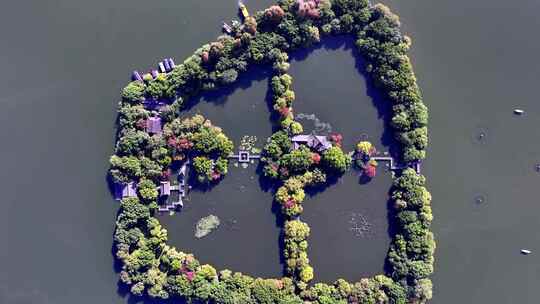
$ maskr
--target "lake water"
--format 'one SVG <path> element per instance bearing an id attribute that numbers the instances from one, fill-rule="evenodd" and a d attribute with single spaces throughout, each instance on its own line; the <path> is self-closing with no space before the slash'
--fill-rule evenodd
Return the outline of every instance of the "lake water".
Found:
<path id="1" fill-rule="evenodd" d="M 236 14 L 236 1 L 187 0 L 129 1 L 49 1 L 23 0 L 6 3 L 0 14 L 0 66 L 4 67 L 0 77 L 0 117 L 2 202 L 0 216 L 0 303 L 128 303 L 119 293 L 111 248 L 117 202 L 112 201 L 105 182 L 107 160 L 113 148 L 114 118 L 120 91 L 133 69 L 146 70 L 163 57 L 173 57 L 178 61 L 217 36 L 221 22 Z M 540 214 L 536 188 L 540 177 L 533 167 L 540 162 L 540 133 L 534 132 L 540 111 L 537 95 L 540 43 L 535 37 L 540 21 L 536 14 L 540 6 L 538 1 L 383 1 L 402 17 L 403 31 L 413 37 L 411 58 L 431 116 L 429 157 L 423 169 L 433 196 L 434 230 L 437 240 L 433 303 L 537 303 L 536 288 L 540 282 L 540 261 L 538 255 L 521 256 L 518 251 L 524 247 L 540 253 L 540 235 L 537 230 Z M 279 229 L 271 203 L 271 193 L 260 187 L 254 166 L 247 169 L 234 168 L 223 182 L 209 193 L 192 192 L 185 213 L 163 218 L 173 244 L 196 253 L 202 261 L 255 275 L 278 276 L 281 270 L 278 245 Z M 385 196 L 391 178 L 381 170 L 373 183 L 360 186 L 352 173 L 325 191 L 307 199 L 303 218 L 312 228 L 309 253 L 318 281 L 330 281 L 340 276 L 350 279 L 379 272 L 388 243 L 385 233 Z M 296 113 L 312 114 L 345 135 L 345 147 L 350 147 L 363 132 L 383 150 L 387 140 L 383 131 L 384 109 L 371 102 L 372 93 L 357 70 L 348 44 L 327 43 L 303 60 L 302 54 L 294 55 L 291 70 L 297 95 Z M 190 110 L 207 115 L 237 142 L 244 135 L 256 135 L 262 140 L 272 131 L 264 99 L 268 81 L 251 75 L 221 102 L 204 101 Z M 201 240 L 193 240 L 194 222 L 212 212 L 221 217 L 222 227 Z M 356 235 L 347 222 L 370 222 L 372 234 Z M 272 1 L 247 1 L 251 11 L 267 7 Z M 527 112 L 519 118 L 511 113 L 517 106 Z M 249 237 L 249 246 L 223 246 L 229 243 L 244 244 Z M 334 242 L 332 250 L 325 248 L 328 241 Z"/>

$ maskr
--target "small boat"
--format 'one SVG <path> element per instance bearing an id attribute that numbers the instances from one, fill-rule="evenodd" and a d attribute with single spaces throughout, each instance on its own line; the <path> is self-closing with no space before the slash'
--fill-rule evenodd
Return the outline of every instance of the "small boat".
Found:
<path id="1" fill-rule="evenodd" d="M 160 73 L 165 73 L 166 71 L 165 67 L 163 63 L 164 62 L 160 62 L 159 61 L 158 66 Z"/>
<path id="2" fill-rule="evenodd" d="M 520 109 L 514 109 L 514 114 L 521 115 L 525 113 L 524 110 Z"/>
<path id="3" fill-rule="evenodd" d="M 223 22 L 223 24 L 222 29 L 225 33 L 230 34 L 232 33 L 233 29 L 230 25 L 225 22 Z"/>
<path id="4" fill-rule="evenodd" d="M 532 252 L 532 251 L 525 249 L 521 249 L 521 251 L 520 252 L 525 255 L 531 254 Z"/>
<path id="5" fill-rule="evenodd" d="M 239 8 L 242 15 L 244 19 L 248 17 L 249 17 L 249 13 L 245 4 L 240 0 L 238 2 L 238 4 Z"/>
<path id="6" fill-rule="evenodd" d="M 171 70 L 171 69 L 168 59 L 165 59 L 162 61 L 166 72 L 170 72 Z"/>
<path id="7" fill-rule="evenodd" d="M 133 71 L 132 76 L 132 80 L 143 81 L 143 79 L 138 71 Z"/>

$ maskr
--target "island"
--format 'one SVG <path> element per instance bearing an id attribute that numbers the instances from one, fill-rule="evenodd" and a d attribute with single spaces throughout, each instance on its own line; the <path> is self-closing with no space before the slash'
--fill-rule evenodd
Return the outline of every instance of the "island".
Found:
<path id="1" fill-rule="evenodd" d="M 426 178 L 420 174 L 420 163 L 425 158 L 428 139 L 428 110 L 424 103 L 407 53 L 412 39 L 401 34 L 399 18 L 382 4 L 372 4 L 365 0 L 279 0 L 276 5 L 250 15 L 242 5 L 242 21 L 227 26 L 227 34 L 195 51 L 193 55 L 177 65 L 172 58 L 165 59 L 147 73 L 132 72 L 132 81 L 122 90 L 118 113 L 118 129 L 115 152 L 110 161 L 110 177 L 115 186 L 115 196 L 121 201 L 114 236 L 114 252 L 121 265 L 120 279 L 135 296 L 147 296 L 158 299 L 182 299 L 207 303 L 391 303 L 424 303 L 432 297 L 432 284 L 429 277 L 433 270 L 435 243 L 430 227 L 432 221 L 431 196 L 426 187 Z M 193 170 L 197 183 L 210 186 L 220 181 L 227 173 L 229 158 L 247 161 L 251 156 L 245 152 L 233 154 L 234 146 L 223 130 L 201 115 L 186 118 L 181 116 L 185 103 L 199 94 L 234 84 L 240 75 L 255 65 L 266 66 L 272 71 L 271 92 L 276 131 L 267 141 L 261 155 L 255 156 L 261 161 L 264 175 L 278 184 L 275 200 L 284 216 L 283 237 L 284 276 L 280 278 L 256 278 L 229 270 L 216 270 L 213 266 L 200 263 L 195 256 L 168 245 L 167 233 L 158 220 L 157 213 L 181 208 L 186 190 L 187 170 Z M 390 127 L 400 146 L 400 159 L 375 156 L 373 147 L 367 142 L 359 142 L 354 153 L 346 153 L 341 144 L 341 135 L 304 134 L 303 126 L 294 116 L 293 78 L 288 73 L 290 52 L 316 45 L 324 36 L 355 36 L 357 49 L 366 62 L 366 72 L 392 107 L 393 115 Z M 308 251 L 309 225 L 301 220 L 306 188 L 324 185 L 330 178 L 338 178 L 354 165 L 364 171 L 366 176 L 374 178 L 377 161 L 389 161 L 394 174 L 389 215 L 392 239 L 386 259 L 385 273 L 351 283 L 341 279 L 335 282 L 310 284 L 317 271 L 310 266 Z M 172 191 L 180 191 L 179 200 L 171 203 L 168 197 Z"/>

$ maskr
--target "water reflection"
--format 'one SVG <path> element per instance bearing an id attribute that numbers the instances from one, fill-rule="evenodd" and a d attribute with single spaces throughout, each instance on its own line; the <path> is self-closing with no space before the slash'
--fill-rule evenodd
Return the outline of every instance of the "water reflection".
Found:
<path id="1" fill-rule="evenodd" d="M 360 137 L 360 140 L 365 141 L 369 139 L 369 135 L 366 133 L 361 133 L 359 137 Z"/>

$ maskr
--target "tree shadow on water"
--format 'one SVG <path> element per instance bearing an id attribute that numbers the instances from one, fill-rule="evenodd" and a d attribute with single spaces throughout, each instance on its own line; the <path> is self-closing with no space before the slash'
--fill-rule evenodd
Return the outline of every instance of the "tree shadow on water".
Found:
<path id="1" fill-rule="evenodd" d="M 200 93 L 186 101 L 185 102 L 182 108 L 182 112 L 191 110 L 198 104 L 203 101 L 214 104 L 218 106 L 223 106 L 228 100 L 231 95 L 238 90 L 244 91 L 250 88 L 253 84 L 255 82 L 261 81 L 271 76 L 271 66 L 265 65 L 258 65 L 254 66 L 250 66 L 245 72 L 239 74 L 238 79 L 233 84 L 224 86 L 213 90 Z"/>
<path id="2" fill-rule="evenodd" d="M 270 212 L 274 215 L 275 221 L 275 226 L 280 228 L 280 232 L 277 237 L 277 241 L 279 252 L 283 253 L 285 249 L 285 241 L 283 229 L 286 219 L 281 210 L 281 206 L 274 200 L 276 190 L 282 185 L 282 182 L 271 179 L 265 176 L 263 172 L 263 163 L 260 161 L 256 169 L 256 173 L 258 176 L 258 180 L 261 191 L 266 192 L 272 192 L 272 200 L 270 204 Z M 283 254 L 279 254 L 279 261 L 283 268 L 282 273 L 284 276 L 286 272 L 286 260 Z"/>
<path id="3" fill-rule="evenodd" d="M 397 215 L 397 211 L 394 207 L 394 202 L 391 197 L 393 189 L 392 187 L 388 192 L 387 209 L 387 215 L 388 225 L 387 232 L 390 240 L 394 240 L 397 233 L 398 229 L 397 223 L 395 219 Z M 384 262 L 384 272 L 390 277 L 393 271 L 393 268 L 391 264 L 388 259 L 388 253 Z M 390 243 L 389 246 L 390 248 Z"/>
<path id="4" fill-rule="evenodd" d="M 360 185 L 364 185 L 369 184 L 372 180 L 374 178 L 371 178 L 365 174 L 359 173 L 358 178 L 358 182 Z"/>
<path id="5" fill-rule="evenodd" d="M 383 145 L 388 148 L 389 154 L 393 157 L 399 159 L 399 155 L 400 151 L 398 143 L 393 134 L 393 129 L 390 124 L 392 120 L 393 114 L 392 103 L 384 94 L 380 89 L 375 86 L 374 82 L 370 76 L 366 71 L 366 62 L 357 49 L 355 48 L 353 43 L 351 47 L 353 56 L 355 59 L 355 67 L 360 74 L 364 77 L 366 85 L 366 93 L 371 99 L 374 106 L 377 110 L 379 118 L 383 119 L 384 125 L 383 131 L 380 140 Z"/>
<path id="6" fill-rule="evenodd" d="M 155 299 L 148 296 L 136 296 L 129 293 L 129 287 L 126 286 L 127 290 L 123 296 L 120 292 L 118 294 L 127 299 L 127 304 L 189 304 L 198 304 L 203 302 L 195 301 L 189 301 L 184 298 L 178 297 L 173 297 L 169 299 L 165 300 L 161 299 Z M 125 287 L 119 287 L 120 289 Z M 119 283 L 120 285 L 124 283 Z"/>
<path id="7" fill-rule="evenodd" d="M 291 51 L 289 54 L 290 61 L 302 61 L 308 58 L 314 51 L 318 50 L 323 49 L 327 51 L 335 51 L 343 48 L 347 51 L 353 44 L 347 42 L 348 39 L 352 41 L 352 37 L 348 35 L 340 35 L 338 36 L 326 36 L 321 39 L 321 42 L 308 48 L 303 48 L 296 50 Z"/>
<path id="8" fill-rule="evenodd" d="M 309 197 L 313 197 L 325 191 L 329 188 L 333 186 L 338 183 L 343 176 L 345 174 L 328 174 L 327 178 L 325 183 L 320 185 L 312 186 L 305 188 L 305 192 Z"/>

